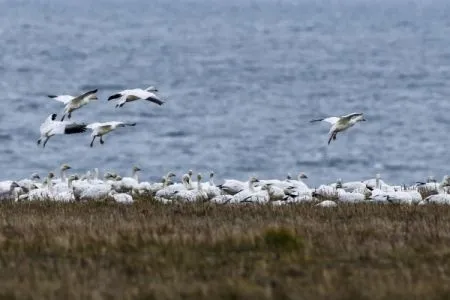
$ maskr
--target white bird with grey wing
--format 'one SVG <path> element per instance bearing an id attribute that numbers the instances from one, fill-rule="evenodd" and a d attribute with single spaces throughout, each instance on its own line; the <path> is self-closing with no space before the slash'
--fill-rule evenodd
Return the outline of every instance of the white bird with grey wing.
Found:
<path id="1" fill-rule="evenodd" d="M 30 178 L 27 178 L 17 181 L 17 184 L 21 187 L 26 189 L 29 190 L 36 188 L 38 188 L 41 186 L 39 174 L 35 173 L 33 173 Z"/>
<path id="2" fill-rule="evenodd" d="M 258 178 L 257 178 L 253 176 L 249 180 L 246 188 L 233 195 L 233 198 L 228 202 L 231 203 L 240 203 L 245 200 L 249 200 L 251 196 L 255 194 L 262 189 L 259 187 L 255 188 L 255 184 L 259 182 Z"/>
<path id="3" fill-rule="evenodd" d="M 184 202 L 203 202 L 208 200 L 208 196 L 206 192 L 203 190 L 201 181 L 202 177 L 200 173 L 197 176 L 196 189 L 175 191 L 172 197 L 175 201 L 176 200 Z"/>
<path id="4" fill-rule="evenodd" d="M 108 99 L 108 101 L 116 99 L 120 99 L 116 105 L 116 107 L 122 107 L 126 103 L 135 101 L 140 99 L 149 101 L 159 105 L 161 105 L 166 102 L 154 93 L 158 91 L 155 87 L 151 86 L 144 90 L 139 88 L 123 90 L 115 94 L 111 95 Z"/>
<path id="5" fill-rule="evenodd" d="M 43 148 L 50 138 L 55 135 L 70 134 L 81 133 L 86 131 L 87 126 L 84 124 L 80 124 L 72 122 L 64 121 L 55 121 L 57 114 L 51 114 L 40 126 L 40 137 L 37 142 L 39 146 L 43 139 Z"/>
<path id="6" fill-rule="evenodd" d="M 162 181 L 160 182 L 152 182 L 154 183 L 146 182 L 139 182 L 138 186 L 135 190 L 138 194 L 142 194 L 149 193 L 153 195 L 154 194 L 158 191 L 174 183 L 170 180 L 177 176 L 172 172 L 168 172 L 168 174 L 167 175 L 162 177 Z"/>
<path id="7" fill-rule="evenodd" d="M 60 102 L 64 103 L 65 106 L 63 115 L 61 119 L 61 121 L 63 121 L 67 113 L 67 115 L 70 120 L 72 112 L 82 107 L 87 104 L 92 100 L 98 100 L 96 94 L 98 90 L 99 89 L 95 89 L 82 94 L 78 96 L 74 97 L 70 95 L 48 95 L 48 97 Z"/>
<path id="8" fill-rule="evenodd" d="M 328 144 L 330 144 L 331 140 L 336 140 L 337 133 L 344 131 L 349 128 L 353 126 L 358 122 L 362 121 L 366 121 L 363 115 L 363 113 L 352 113 L 347 115 L 339 117 L 331 117 L 319 119 L 312 120 L 309 122 L 315 122 L 322 121 L 330 123 L 332 125 L 329 131 L 330 136 L 329 137 Z"/>
<path id="9" fill-rule="evenodd" d="M 125 204 L 133 203 L 133 198 L 131 195 L 124 193 L 118 193 L 117 191 L 113 190 L 111 190 L 108 195 L 110 197 L 116 202 L 119 203 L 127 203 Z"/>
<path id="10" fill-rule="evenodd" d="M 222 190 L 215 185 L 213 177 L 214 177 L 214 173 L 215 172 L 211 171 L 209 176 L 210 176 L 209 180 L 210 181 L 203 184 L 203 190 L 207 193 L 208 197 L 208 199 L 211 199 L 222 194 L 221 191 Z"/>
<path id="11" fill-rule="evenodd" d="M 10 187 L 6 190 L 1 190 L 0 193 L 0 201 L 4 201 L 17 200 L 18 196 L 18 190 L 22 189 L 21 188 L 17 183 L 13 181 L 9 186 Z"/>
<path id="12" fill-rule="evenodd" d="M 155 197 L 162 198 L 169 198 L 171 197 L 178 192 L 182 190 L 190 190 L 194 189 L 190 186 L 189 181 L 189 175 L 187 174 L 183 174 L 181 178 L 181 183 L 176 183 L 172 185 L 166 186 L 159 190 L 155 193 Z"/>
<path id="13" fill-rule="evenodd" d="M 124 122 L 110 121 L 112 122 L 108 122 L 100 123 L 98 122 L 87 125 L 86 128 L 93 130 L 91 134 L 92 140 L 89 147 L 93 147 L 93 145 L 95 138 L 99 137 L 100 139 L 100 144 L 104 144 L 103 137 L 103 136 L 120 127 L 133 126 L 137 125 L 135 124 L 137 123 L 128 123 Z"/>
<path id="14" fill-rule="evenodd" d="M 217 186 L 222 190 L 222 191 L 230 195 L 234 195 L 244 190 L 248 187 L 248 182 L 244 182 L 239 180 L 231 179 L 225 179 L 223 184 Z M 260 180 L 256 181 L 259 182 L 259 181 Z"/>
<path id="15" fill-rule="evenodd" d="M 35 201 L 39 200 L 41 201 L 45 200 L 49 200 L 53 192 L 53 186 L 52 179 L 54 178 L 54 174 L 53 172 L 49 172 L 42 185 L 42 187 L 35 189 L 30 190 L 27 194 L 21 195 L 18 200 L 24 200 Z"/>
<path id="16" fill-rule="evenodd" d="M 112 185 L 115 190 L 119 192 L 128 191 L 128 192 L 133 190 L 134 189 L 139 189 L 139 177 L 138 172 L 142 170 L 137 166 L 133 166 L 132 170 L 132 174 L 131 177 L 124 177 L 119 180 L 117 180 L 115 184 Z"/>

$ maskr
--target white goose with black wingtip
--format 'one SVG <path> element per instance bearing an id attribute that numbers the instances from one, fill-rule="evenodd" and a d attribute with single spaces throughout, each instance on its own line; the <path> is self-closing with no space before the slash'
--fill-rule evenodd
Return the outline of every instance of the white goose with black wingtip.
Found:
<path id="1" fill-rule="evenodd" d="M 92 130 L 91 136 L 92 140 L 89 147 L 93 147 L 93 144 L 95 140 L 95 138 L 99 137 L 100 139 L 100 144 L 104 144 L 103 137 L 105 135 L 115 130 L 120 127 L 133 126 L 137 125 L 135 124 L 137 123 L 130 123 L 124 122 L 113 121 L 109 122 L 104 122 L 102 123 L 98 122 L 89 124 L 85 127 Z"/>
<path id="2" fill-rule="evenodd" d="M 123 90 L 115 94 L 111 95 L 108 99 L 108 101 L 116 99 L 119 99 L 118 104 L 117 102 L 116 107 L 122 107 L 126 103 L 135 101 L 140 99 L 149 101 L 159 105 L 161 105 L 166 102 L 154 93 L 158 91 L 153 85 L 145 89 L 136 88 L 134 89 L 129 89 Z"/>
<path id="3" fill-rule="evenodd" d="M 43 140 L 43 148 L 50 138 L 55 135 L 70 134 L 80 133 L 85 132 L 87 127 L 86 124 L 79 124 L 74 122 L 64 121 L 55 121 L 57 114 L 51 114 L 40 126 L 40 137 L 37 142 L 39 146 Z"/>
<path id="4" fill-rule="evenodd" d="M 63 121 L 66 115 L 67 115 L 70 120 L 72 112 L 80 108 L 89 103 L 93 100 L 98 100 L 96 93 L 97 93 L 98 89 L 96 89 L 84 93 L 78 96 L 74 97 L 70 95 L 48 95 L 48 97 L 60 102 L 64 103 L 65 106 L 63 115 L 61 119 L 61 121 Z"/>
<path id="5" fill-rule="evenodd" d="M 312 120 L 309 122 L 316 122 L 323 121 L 331 124 L 332 125 L 329 131 L 330 136 L 329 137 L 328 141 L 328 145 L 330 144 L 331 140 L 336 140 L 337 133 L 344 131 L 353 126 L 358 122 L 362 121 L 366 121 L 363 115 L 363 113 L 352 113 L 347 115 L 339 117 L 331 117 Z"/>
<path id="6" fill-rule="evenodd" d="M 228 202 L 231 203 L 240 203 L 242 202 L 250 199 L 252 195 L 256 194 L 257 192 L 261 190 L 261 187 L 255 188 L 255 184 L 259 182 L 258 178 L 254 177 L 250 177 L 250 178 L 247 184 L 247 188 L 244 189 L 233 195 L 233 198 Z"/>

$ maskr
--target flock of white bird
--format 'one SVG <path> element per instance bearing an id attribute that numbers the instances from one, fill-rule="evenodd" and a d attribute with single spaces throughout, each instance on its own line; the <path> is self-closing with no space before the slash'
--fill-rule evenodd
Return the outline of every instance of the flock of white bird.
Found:
<path id="1" fill-rule="evenodd" d="M 40 137 L 37 142 L 38 146 L 42 142 L 44 148 L 50 138 L 55 135 L 59 135 L 80 133 L 85 132 L 88 128 L 92 131 L 91 135 L 92 139 L 90 145 L 92 148 L 96 138 L 99 138 L 100 144 L 104 144 L 103 136 L 115 130 L 120 127 L 131 126 L 135 126 L 136 123 L 118 121 L 98 122 L 89 124 L 85 124 L 68 121 L 64 121 L 65 115 L 70 119 L 73 112 L 83 107 L 93 101 L 98 100 L 96 94 L 98 90 L 94 89 L 77 96 L 65 95 L 48 95 L 48 97 L 60 102 L 64 105 L 63 115 L 60 121 L 56 120 L 57 114 L 53 113 L 47 117 L 40 127 Z M 122 107 L 127 103 L 142 99 L 161 105 L 166 102 L 155 93 L 159 91 L 153 85 L 145 89 L 136 88 L 134 89 L 127 89 L 110 96 L 107 101 L 117 100 L 116 108 Z"/>
<path id="2" fill-rule="evenodd" d="M 135 126 L 136 123 L 117 121 L 99 122 L 88 124 L 82 124 L 68 121 L 64 121 L 65 115 L 70 119 L 74 111 L 78 110 L 91 102 L 98 99 L 96 95 L 98 90 L 94 89 L 77 96 L 65 95 L 48 95 L 48 97 L 60 102 L 64 105 L 63 115 L 60 121 L 56 120 L 57 114 L 50 114 L 40 126 L 40 137 L 37 142 L 38 146 L 42 142 L 44 148 L 50 138 L 55 135 L 72 134 L 85 132 L 88 129 L 92 130 L 91 136 L 92 138 L 90 145 L 92 148 L 96 138 L 99 138 L 100 144 L 104 144 L 103 136 L 120 127 L 131 126 Z M 153 86 L 144 89 L 136 88 L 123 90 L 108 97 L 108 101 L 113 100 L 117 100 L 115 107 L 123 107 L 127 102 L 131 102 L 142 99 L 161 105 L 166 102 L 155 94 L 159 90 Z M 311 122 L 323 121 L 331 124 L 329 134 L 328 145 L 332 140 L 336 140 L 337 134 L 346 130 L 361 121 L 365 121 L 363 113 L 352 113 L 347 115 L 338 117 L 333 117 L 311 120 Z"/>
<path id="3" fill-rule="evenodd" d="M 58 179 L 52 171 L 42 181 L 36 172 L 28 179 L 13 181 L 9 180 L 0 182 L 0 199 L 14 201 L 27 201 L 44 200 L 68 202 L 75 201 L 92 201 L 109 199 L 120 203 L 132 203 L 137 196 L 150 195 L 156 200 L 164 203 L 183 202 L 208 202 L 224 204 L 253 203 L 270 203 L 277 205 L 306 202 L 316 202 L 317 206 L 330 207 L 342 203 L 372 202 L 381 203 L 425 204 L 429 203 L 450 204 L 450 195 L 448 191 L 450 184 L 450 177 L 446 176 L 439 184 L 432 178 L 409 187 L 386 184 L 377 173 L 376 178 L 363 181 L 347 182 L 338 181 L 328 185 L 322 185 L 317 188 L 311 188 L 303 181 L 308 177 L 301 172 L 295 180 L 289 174 L 286 179 L 259 180 L 254 175 L 247 181 L 227 179 L 220 185 L 214 184 L 214 172 L 210 173 L 208 182 L 203 182 L 200 173 L 193 182 L 191 169 L 181 177 L 180 182 L 175 182 L 176 175 L 171 172 L 162 177 L 161 182 L 140 182 L 138 176 L 139 168 L 134 166 L 131 177 L 123 177 L 113 172 L 106 172 L 101 179 L 97 168 L 82 175 L 74 174 L 66 176 L 70 166 L 63 164 L 60 169 L 60 175 Z M 134 123 L 118 121 L 100 122 L 85 124 L 63 120 L 67 116 L 69 120 L 74 112 L 97 98 L 96 89 L 77 96 L 65 95 L 49 95 L 48 97 L 65 104 L 61 121 L 56 120 L 56 114 L 51 114 L 40 127 L 40 137 L 37 143 L 43 142 L 44 147 L 50 138 L 55 135 L 82 133 L 88 129 L 92 130 L 90 147 L 98 137 L 100 144 L 104 144 L 103 136 L 120 127 L 137 125 Z M 146 89 L 127 89 L 111 95 L 108 100 L 117 100 L 115 107 L 122 107 L 127 103 L 142 99 L 161 105 L 166 102 L 155 94 L 159 91 L 153 86 Z M 337 134 L 344 131 L 365 119 L 362 113 L 352 113 L 344 116 L 315 119 L 310 122 L 324 121 L 330 124 L 328 144 L 337 138 Z"/>
<path id="4" fill-rule="evenodd" d="M 134 166 L 130 177 L 123 177 L 114 172 L 105 172 L 100 179 L 99 169 L 90 170 L 81 175 L 75 174 L 67 174 L 72 167 L 64 163 L 60 168 L 59 177 L 55 176 L 55 172 L 50 172 L 42 181 L 38 173 L 33 173 L 29 179 L 13 181 L 0 181 L 0 201 L 52 201 L 63 202 L 86 201 L 113 201 L 121 203 L 133 203 L 136 198 L 150 196 L 155 200 L 163 203 L 194 202 L 208 202 L 222 204 L 234 204 L 251 203 L 281 205 L 296 203 L 311 203 L 317 206 L 326 207 L 336 206 L 340 203 L 372 203 L 421 205 L 428 204 L 450 204 L 450 176 L 445 175 L 441 182 L 437 182 L 434 178 L 429 177 L 426 182 L 418 182 L 411 186 L 389 185 L 381 179 L 378 173 L 375 178 L 362 181 L 344 182 L 339 179 L 334 183 L 326 185 L 321 185 L 317 188 L 311 188 L 304 182 L 308 177 L 302 172 L 294 179 L 288 174 L 285 180 L 273 179 L 260 180 L 254 176 L 250 177 L 248 181 L 242 181 L 231 179 L 225 179 L 222 184 L 216 185 L 214 181 L 214 173 L 210 172 L 208 181 L 202 183 L 202 174 L 197 174 L 195 182 L 192 178 L 193 174 L 192 169 L 181 176 L 180 183 L 175 180 L 176 176 L 172 171 L 162 177 L 161 182 L 147 182 L 139 180 L 140 168 Z"/>

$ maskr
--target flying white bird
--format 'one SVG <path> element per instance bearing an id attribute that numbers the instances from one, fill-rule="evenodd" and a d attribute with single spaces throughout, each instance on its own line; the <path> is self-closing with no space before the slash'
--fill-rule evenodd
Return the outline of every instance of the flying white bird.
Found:
<path id="1" fill-rule="evenodd" d="M 64 121 L 55 121 L 57 114 L 51 114 L 40 126 L 40 137 L 37 142 L 38 146 L 44 139 L 43 146 L 44 148 L 50 137 L 59 134 L 72 134 L 85 132 L 87 127 L 85 124 L 80 124 L 72 122 Z"/>
<path id="2" fill-rule="evenodd" d="M 60 96 L 52 95 L 48 95 L 48 97 L 58 101 L 64 103 L 65 106 L 63 114 L 61 121 L 63 121 L 67 113 L 67 115 L 70 120 L 72 112 L 78 109 L 87 104 L 92 100 L 98 100 L 96 93 L 98 89 L 95 89 L 82 94 L 76 97 L 74 97 L 70 95 L 58 95 Z"/>
<path id="3" fill-rule="evenodd" d="M 337 133 L 341 132 L 351 127 L 360 121 L 366 121 L 363 116 L 363 113 L 352 113 L 347 115 L 339 117 L 331 117 L 319 119 L 312 120 L 309 122 L 315 122 L 322 121 L 330 123 L 332 125 L 329 132 L 330 136 L 328 142 L 329 145 L 332 139 L 336 141 L 336 137 Z"/>
<path id="4" fill-rule="evenodd" d="M 165 101 L 163 100 L 154 93 L 158 91 L 155 87 L 151 86 L 144 90 L 139 88 L 133 89 L 127 89 L 110 96 L 108 99 L 108 101 L 115 99 L 120 98 L 116 105 L 116 109 L 118 107 L 122 107 L 126 102 L 130 102 L 135 101 L 141 99 L 149 101 L 157 104 L 162 105 Z"/>
<path id="5" fill-rule="evenodd" d="M 91 137 L 93 138 L 90 144 L 90 147 L 93 147 L 93 144 L 96 137 L 100 137 L 100 144 L 104 144 L 104 142 L 102 136 L 114 130 L 119 127 L 131 126 L 135 126 L 137 124 L 135 123 L 130 123 L 111 121 L 112 122 L 96 123 L 92 123 L 86 126 L 88 128 L 92 130 Z"/>

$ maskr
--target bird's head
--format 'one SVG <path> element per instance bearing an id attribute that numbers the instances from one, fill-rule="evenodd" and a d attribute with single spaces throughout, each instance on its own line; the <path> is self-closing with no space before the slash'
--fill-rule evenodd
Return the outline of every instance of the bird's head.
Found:
<path id="1" fill-rule="evenodd" d="M 158 89 L 157 88 L 153 86 L 149 86 L 146 90 L 146 91 L 151 92 L 158 92 Z"/>
<path id="2" fill-rule="evenodd" d="M 60 169 L 62 170 L 60 171 L 63 171 L 71 169 L 71 167 L 67 164 L 63 164 Z"/>
<path id="3" fill-rule="evenodd" d="M 258 178 L 254 176 L 253 175 L 250 179 L 251 184 L 252 183 L 256 183 L 259 182 Z"/>
<path id="4" fill-rule="evenodd" d="M 185 183 L 189 183 L 190 179 L 190 178 L 188 174 L 184 174 L 182 177 L 182 182 Z"/>
<path id="5" fill-rule="evenodd" d="M 17 184 L 14 180 L 11 184 L 10 188 L 13 189 L 21 186 L 18 185 L 18 182 Z"/>
<path id="6" fill-rule="evenodd" d="M 165 176 L 170 179 L 170 178 L 175 177 L 176 177 L 176 174 L 172 172 L 170 172 Z"/>
<path id="7" fill-rule="evenodd" d="M 68 180 L 71 181 L 76 180 L 80 179 L 79 178 L 77 174 L 72 174 L 74 175 L 69 176 Z"/>

